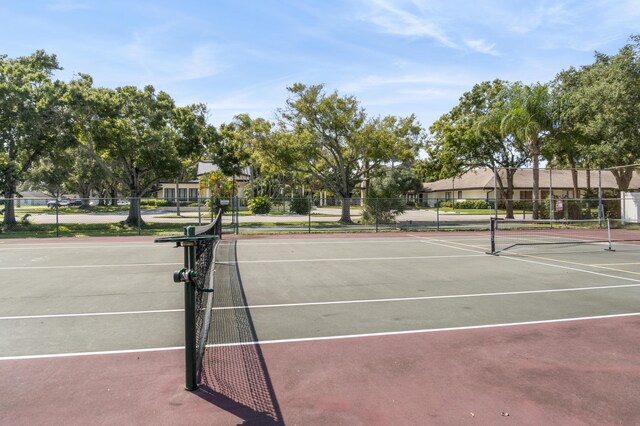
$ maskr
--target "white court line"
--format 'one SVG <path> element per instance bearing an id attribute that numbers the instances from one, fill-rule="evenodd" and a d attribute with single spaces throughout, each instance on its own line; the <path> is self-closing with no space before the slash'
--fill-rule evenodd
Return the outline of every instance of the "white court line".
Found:
<path id="1" fill-rule="evenodd" d="M 310 259 L 285 259 L 263 260 L 252 260 L 229 262 L 216 262 L 219 264 L 240 264 L 263 263 L 285 263 L 308 262 L 340 262 L 363 261 L 397 260 L 419 260 L 430 259 L 453 258 L 484 257 L 487 255 L 475 254 L 477 255 L 442 255 L 424 256 L 390 257 L 379 257 L 357 258 L 330 258 L 320 259 L 316 258 Z"/>
<path id="2" fill-rule="evenodd" d="M 639 316 L 640 312 L 630 313 L 606 315 L 587 317 L 565 318 L 546 320 L 522 322 L 489 324 L 482 325 L 440 328 L 399 331 L 358 334 L 315 337 L 271 340 L 208 345 L 208 347 L 250 346 L 257 345 L 307 342 L 363 338 L 370 337 L 378 337 L 415 334 L 483 329 L 507 327 L 532 325 L 562 323 L 567 322 Z M 80 356 L 102 355 L 123 354 L 141 352 L 167 351 L 184 349 L 184 347 L 167 347 L 163 348 L 157 348 L 122 350 L 91 352 L 14 356 L 0 357 L 0 361 L 23 360 L 67 357 Z"/>
<path id="3" fill-rule="evenodd" d="M 55 314 L 39 315 L 17 316 L 0 317 L 0 320 L 14 320 L 33 319 L 56 318 L 84 317 L 93 316 L 102 316 L 125 315 L 153 314 L 156 313 L 166 313 L 183 312 L 185 309 L 169 309 L 165 310 L 136 311 L 112 312 L 83 313 L 67 314 Z"/>
<path id="4" fill-rule="evenodd" d="M 69 243 L 69 245 L 58 245 L 36 244 L 23 244 L 7 245 L 3 247 L 0 247 L 0 251 L 27 250 L 44 249 L 42 250 L 57 249 L 65 249 L 69 250 L 80 249 L 99 249 L 101 250 L 115 248 L 133 248 L 137 249 L 142 247 L 149 248 L 166 248 L 167 245 L 143 243 L 132 243 L 128 245 L 110 245 L 106 243 L 100 246 L 84 245 L 80 243 Z"/>
<path id="5" fill-rule="evenodd" d="M 640 280 L 628 279 L 639 284 L 633 284 L 555 289 L 533 290 L 528 290 L 505 292 L 477 293 L 454 295 L 422 296 L 399 298 L 373 299 L 351 300 L 316 302 L 307 302 L 280 304 L 248 305 L 216 307 L 211 309 L 215 311 L 249 309 L 284 308 L 295 307 L 318 306 L 375 303 L 398 302 L 451 299 L 482 297 L 509 296 L 528 294 L 538 294 L 603 290 L 640 287 Z M 0 317 L 0 320 L 11 320 L 34 319 L 76 317 L 147 314 L 156 313 L 168 313 L 183 312 L 185 309 L 170 309 L 166 310 L 136 311 L 93 313 L 59 314 Z"/>
<path id="6" fill-rule="evenodd" d="M 277 245 L 325 245 L 350 244 L 387 243 L 385 244 L 394 243 L 408 243 L 415 242 L 415 240 L 405 237 L 391 237 L 386 239 L 362 238 L 357 239 L 355 238 L 346 240 L 342 239 L 330 240 L 308 240 L 290 239 L 265 241 L 261 240 L 260 241 L 248 240 L 236 240 L 241 246 L 249 245 L 253 246 L 262 245 L 266 246 Z M 221 240 L 224 241 L 233 241 L 231 240 Z"/>
<path id="7" fill-rule="evenodd" d="M 353 300 L 339 301 L 313 302 L 307 302 L 283 304 L 271 304 L 259 305 L 239 306 L 217 307 L 211 309 L 215 311 L 222 310 L 249 309 L 274 308 L 332 305 L 374 303 L 395 302 L 450 299 L 501 296 L 507 296 L 529 294 L 559 293 L 564 292 L 582 291 L 603 290 L 640 287 L 640 280 L 636 279 L 628 279 L 639 284 L 631 284 L 604 286 L 537 290 L 527 290 L 507 292 L 478 293 L 455 295 L 423 296 L 400 298 L 374 299 Z"/>
<path id="8" fill-rule="evenodd" d="M 178 347 L 147 348 L 136 349 L 104 351 L 86 352 L 71 353 L 51 354 L 15 356 L 0 357 L 0 361 L 21 360 L 43 359 L 54 358 L 59 358 L 79 356 L 109 355 L 150 352 L 168 351 L 177 350 L 184 350 L 184 346 Z"/>
<path id="9" fill-rule="evenodd" d="M 4 267 L 0 267 L 0 270 L 15 270 L 48 269 L 58 269 L 99 268 L 126 267 L 138 267 L 161 266 L 169 266 L 182 265 L 182 263 L 175 263 L 157 263 L 135 264 L 117 264 L 95 265 L 66 265 L 44 266 L 26 266 Z"/>
<path id="10" fill-rule="evenodd" d="M 454 243 L 456 244 L 463 245 L 471 247 L 474 247 L 474 249 L 465 248 L 453 246 L 445 241 L 437 239 L 430 239 L 423 237 L 418 236 L 414 236 L 415 238 L 424 243 L 430 244 L 442 247 L 450 248 L 458 250 L 470 252 L 478 254 L 479 253 L 482 253 L 482 256 L 487 256 L 487 253 L 483 251 L 479 252 L 477 246 L 462 244 L 464 243 Z"/>
<path id="11" fill-rule="evenodd" d="M 579 272 L 609 278 L 626 281 L 639 282 L 639 280 L 631 278 L 614 275 L 611 275 L 598 272 L 555 264 L 531 260 L 522 258 L 523 257 L 535 257 L 520 254 L 516 255 L 509 255 L 503 252 L 498 258 L 518 261 L 551 267 Z M 445 243 L 441 244 L 435 243 L 431 240 L 422 239 L 424 242 L 440 246 L 452 248 L 458 250 L 473 252 L 478 254 L 478 251 L 476 250 L 453 246 Z M 624 272 L 629 273 L 628 271 L 619 270 L 619 272 Z M 545 258 L 543 259 L 552 261 L 554 260 Z M 569 263 L 565 261 L 557 261 L 560 262 Z M 580 264 L 587 267 L 589 265 Z M 421 238 L 420 236 L 415 238 Z M 456 243 L 463 245 L 462 243 Z"/>
<path id="12" fill-rule="evenodd" d="M 320 337 L 284 339 L 261 341 L 245 342 L 222 344 L 207 345 L 207 347 L 215 347 L 246 346 L 256 345 L 286 343 L 292 343 L 316 341 L 350 339 L 372 337 L 378 337 L 399 335 L 418 334 L 437 332 L 458 331 L 505 327 L 543 324 L 600 319 L 614 318 L 636 316 L 640 315 L 640 312 L 632 313 L 606 315 L 589 317 L 565 318 L 549 320 L 530 321 L 526 322 L 504 323 L 469 326 L 454 327 L 400 331 L 371 333 Z"/>

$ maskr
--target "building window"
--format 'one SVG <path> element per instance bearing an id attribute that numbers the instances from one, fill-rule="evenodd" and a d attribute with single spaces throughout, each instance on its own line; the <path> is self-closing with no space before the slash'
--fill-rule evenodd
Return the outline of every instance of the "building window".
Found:
<path id="1" fill-rule="evenodd" d="M 196 188 L 189 188 L 189 200 L 192 201 L 196 201 L 198 198 L 198 189 Z"/>
<path id="2" fill-rule="evenodd" d="M 446 192 L 445 195 L 445 200 L 447 201 L 451 200 L 452 196 L 451 198 L 451 192 Z"/>
<path id="3" fill-rule="evenodd" d="M 181 201 L 186 201 L 187 199 L 187 188 L 179 188 L 178 194 L 180 202 Z"/>
<path id="4" fill-rule="evenodd" d="M 532 200 L 533 198 L 533 191 L 520 191 L 520 200 Z"/>
<path id="5" fill-rule="evenodd" d="M 462 199 L 462 191 L 458 191 L 457 195 L 457 199 Z"/>
<path id="6" fill-rule="evenodd" d="M 173 188 L 164 188 L 164 195 L 163 195 L 165 199 L 172 200 L 175 198 L 175 189 Z"/>

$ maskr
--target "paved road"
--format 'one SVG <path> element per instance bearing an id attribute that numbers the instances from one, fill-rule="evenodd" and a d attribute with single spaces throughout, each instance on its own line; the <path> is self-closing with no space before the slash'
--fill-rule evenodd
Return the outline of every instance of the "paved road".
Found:
<path id="1" fill-rule="evenodd" d="M 398 222 L 406 222 L 411 221 L 418 222 L 422 221 L 429 222 L 463 222 L 489 221 L 489 215 L 472 215 L 449 212 L 442 212 L 419 210 L 409 210 L 397 217 Z M 61 214 L 58 218 L 59 223 L 116 223 L 126 219 L 128 211 L 105 213 L 93 213 Z M 164 209 L 153 209 L 142 211 L 143 219 L 148 222 L 181 223 L 198 221 L 198 211 L 192 211 L 183 212 L 181 217 L 176 217 L 175 211 L 168 211 Z M 261 222 L 273 223 L 294 222 L 306 222 L 310 219 L 305 215 L 286 214 L 282 215 L 243 215 L 238 216 L 240 223 Z M 312 222 L 338 222 L 341 214 L 341 208 L 323 207 L 314 209 L 311 219 Z M 52 212 L 47 211 L 40 213 L 32 213 L 29 219 L 35 224 L 49 224 L 56 223 L 56 216 Z M 350 216 L 355 220 L 361 218 L 361 209 L 353 209 Z M 206 222 L 210 219 L 209 213 L 202 211 L 202 222 Z M 224 223 L 231 222 L 231 216 L 225 216 Z"/>

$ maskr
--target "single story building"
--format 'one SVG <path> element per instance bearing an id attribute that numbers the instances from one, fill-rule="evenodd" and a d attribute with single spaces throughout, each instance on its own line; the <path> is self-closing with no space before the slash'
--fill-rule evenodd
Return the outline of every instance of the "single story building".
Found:
<path id="1" fill-rule="evenodd" d="M 48 201 L 54 199 L 54 197 L 39 191 L 20 191 L 20 193 L 17 197 L 17 207 L 21 206 L 46 206 Z"/>
<path id="2" fill-rule="evenodd" d="M 179 199 L 184 202 L 194 202 L 200 199 L 207 199 L 211 196 L 210 192 L 207 188 L 203 189 L 200 188 L 200 179 L 204 174 L 215 172 L 219 170 L 218 166 L 210 162 L 198 162 L 197 173 L 198 179 L 190 181 L 165 181 L 159 182 L 159 189 L 156 193 L 156 197 L 171 200 Z M 239 176 L 235 176 L 236 190 L 236 195 L 240 198 L 244 198 L 247 187 L 251 180 L 251 169 L 245 166 Z M 228 177 L 232 181 L 235 177 Z"/>
<path id="3" fill-rule="evenodd" d="M 488 200 L 494 200 L 494 187 L 498 187 L 498 199 L 502 198 L 499 185 L 494 185 L 494 171 L 488 167 L 469 171 L 458 177 L 446 179 L 425 183 L 421 193 L 416 194 L 419 202 L 433 204 L 437 200 L 454 200 L 458 201 L 475 199 Z M 578 184 L 579 194 L 574 194 L 572 174 L 570 169 L 541 169 L 539 171 L 539 186 L 541 199 L 548 198 L 550 190 L 554 196 L 572 199 L 581 198 L 583 192 L 590 188 L 597 191 L 599 184 L 599 174 L 597 170 L 591 170 L 589 175 L 590 179 L 589 186 L 587 182 L 587 170 L 578 170 Z M 531 200 L 533 195 L 533 169 L 522 169 L 516 171 L 514 175 L 514 187 L 513 200 Z M 604 191 L 618 191 L 618 186 L 615 178 L 611 171 L 603 170 L 601 174 L 601 186 Z M 634 171 L 629 190 L 640 190 L 640 176 Z M 506 177 L 506 170 L 502 169 L 498 172 L 505 188 L 507 184 Z"/>

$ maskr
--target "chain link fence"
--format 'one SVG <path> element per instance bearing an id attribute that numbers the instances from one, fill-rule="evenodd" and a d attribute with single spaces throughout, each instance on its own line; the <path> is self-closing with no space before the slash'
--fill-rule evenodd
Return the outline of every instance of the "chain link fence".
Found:
<path id="1" fill-rule="evenodd" d="M 505 200 L 499 200 L 496 211 L 494 200 L 480 199 L 451 200 L 434 198 L 424 202 L 395 198 L 379 199 L 308 197 L 279 198 L 273 199 L 258 197 L 254 199 L 242 198 L 212 198 L 186 202 L 156 198 L 130 199 L 30 199 L 24 198 L 0 199 L 1 220 L 0 238 L 87 236 L 164 235 L 180 234 L 185 226 L 210 223 L 218 209 L 223 209 L 223 232 L 238 234 L 341 232 L 427 231 L 438 230 L 488 230 L 491 217 L 506 219 L 533 219 L 533 202 L 529 200 L 516 200 L 512 202 L 513 216 L 508 218 Z M 539 201 L 538 214 L 540 219 L 567 220 L 608 218 L 624 223 L 637 223 L 640 200 L 628 193 L 622 193 L 620 198 L 590 198 L 574 199 L 556 196 Z M 14 215 L 14 224 L 8 224 L 6 218 L 12 208 Z"/>

